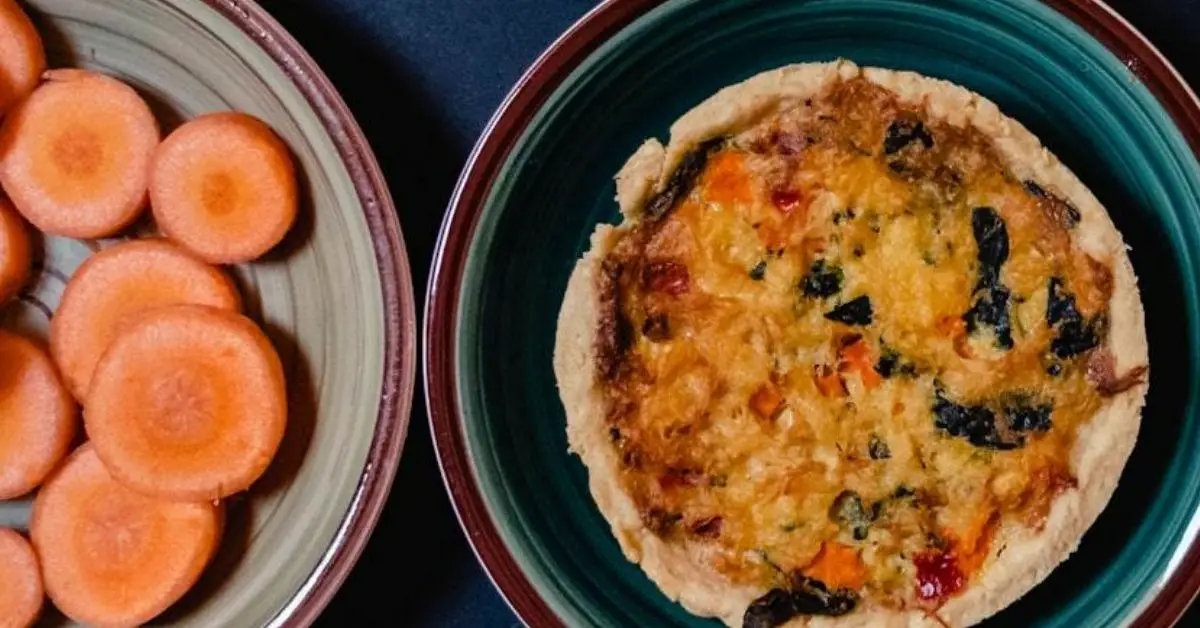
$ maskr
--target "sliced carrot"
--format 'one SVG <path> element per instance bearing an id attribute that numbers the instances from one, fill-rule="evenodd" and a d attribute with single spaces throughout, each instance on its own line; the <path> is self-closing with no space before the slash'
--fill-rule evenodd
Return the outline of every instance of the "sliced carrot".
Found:
<path id="1" fill-rule="evenodd" d="M 770 419 L 775 417 L 783 408 L 785 404 L 785 400 L 775 386 L 770 382 L 766 382 L 757 388 L 751 396 L 749 400 L 749 405 L 754 412 L 764 419 Z"/>
<path id="2" fill-rule="evenodd" d="M 129 489 L 112 478 L 90 444 L 85 444 L 51 477 L 35 499 L 30 527 L 32 542 L 41 561 L 46 592 L 60 611 L 78 622 L 101 626 L 133 626 L 145 623 L 167 609 L 192 587 L 218 547 L 223 521 L 223 509 L 210 502 L 176 503 L 152 499 Z"/>
<path id="3" fill-rule="evenodd" d="M 99 456 L 116 478 L 136 490 L 165 499 L 184 500 L 219 499 L 248 488 L 265 470 L 280 444 L 286 421 L 285 383 L 281 363 L 269 340 L 251 320 L 234 313 L 198 305 L 177 305 L 150 311 L 121 330 L 97 365 L 85 406 L 85 425 Z"/>
<path id="4" fill-rule="evenodd" d="M 287 147 L 266 124 L 246 114 L 227 112 L 204 115 L 184 124 L 169 135 L 157 152 L 150 184 L 152 210 L 159 229 L 206 260 L 215 263 L 240 263 L 260 257 L 280 242 L 295 220 L 297 209 L 297 184 L 293 165 Z"/>
<path id="5" fill-rule="evenodd" d="M 44 602 L 43 583 L 37 556 L 29 542 L 14 530 L 0 528 L 0 628 L 26 628 L 33 625 L 39 616 Z"/>
<path id="6" fill-rule="evenodd" d="M 45 52 L 40 36 L 31 21 L 15 0 L 0 0 L 0 112 L 7 111 L 13 104 L 34 90 L 46 65 Z"/>
<path id="7" fill-rule="evenodd" d="M 31 247 L 29 233 L 24 223 L 8 200 L 0 198 L 0 304 L 16 295 L 28 279 L 31 261 Z"/>
<path id="8" fill-rule="evenodd" d="M 26 494 L 38 486 L 68 451 L 77 429 L 77 407 L 61 382 L 48 355 L 31 341 L 13 333 L 0 330 L 0 500 L 13 498 Z"/>
<path id="9" fill-rule="evenodd" d="M 47 81 L 9 114 L 0 130 L 0 182 L 18 210 L 41 231 L 74 238 L 93 238 L 111 235 L 130 224 L 144 208 L 151 161 L 159 139 L 158 126 L 147 104 L 133 89 L 113 78 L 80 70 L 52 70 L 45 73 Z"/>
<path id="10" fill-rule="evenodd" d="M 746 170 L 743 155 L 733 151 L 724 151 L 714 155 L 705 172 L 703 184 L 706 199 L 712 202 L 727 205 L 750 202 L 753 198 L 753 189 L 750 178 Z"/>
<path id="11" fill-rule="evenodd" d="M 164 239 L 147 239 L 123 243 L 93 256 L 80 267 L 67 285 L 50 329 L 51 352 L 71 391 L 81 401 L 85 399 L 95 365 L 123 324 L 148 310 L 169 305 L 193 303 L 234 311 L 241 307 L 237 291 L 228 275 Z"/>
<path id="12" fill-rule="evenodd" d="M 813 562 L 802 570 L 805 575 L 819 580 L 831 588 L 845 588 L 854 590 L 862 587 L 868 579 L 869 574 L 865 565 L 854 548 L 837 542 L 825 542 Z"/>
<path id="13" fill-rule="evenodd" d="M 840 358 L 845 365 L 852 370 L 858 372 L 865 388 L 869 390 L 881 384 L 882 378 L 875 369 L 866 341 L 860 338 L 839 350 Z"/>
<path id="14" fill-rule="evenodd" d="M 813 372 L 814 381 L 821 394 L 826 397 L 841 397 L 846 395 L 847 391 L 839 373 L 835 370 L 826 365 L 814 365 Z"/>

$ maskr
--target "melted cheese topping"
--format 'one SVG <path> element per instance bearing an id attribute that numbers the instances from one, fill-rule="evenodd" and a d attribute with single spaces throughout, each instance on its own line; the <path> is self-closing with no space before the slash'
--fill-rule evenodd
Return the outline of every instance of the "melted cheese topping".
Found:
<path id="1" fill-rule="evenodd" d="M 1102 333 L 1111 281 L 1106 265 L 1070 247 L 1070 205 L 1040 187 L 1013 179 L 980 133 L 930 121 L 865 81 L 855 80 L 711 149 L 698 177 L 663 218 L 648 217 L 626 235 L 605 261 L 616 284 L 610 304 L 625 330 L 618 366 L 606 380 L 614 445 L 624 454 L 623 481 L 650 528 L 671 542 L 709 544 L 714 567 L 735 581 L 774 587 L 782 573 L 799 573 L 881 604 L 933 603 L 950 593 L 921 580 L 916 558 L 944 556 L 967 582 L 994 550 L 989 543 L 1000 521 L 1037 527 L 1055 495 L 1073 484 L 1068 458 L 1078 428 L 1098 411 L 1104 400 L 1087 378 L 1087 351 L 1056 357 L 1053 342 L 1060 329 L 1049 322 L 1052 277 L 1070 298 L 1085 332 Z M 1011 295 L 1003 306 L 1009 329 L 973 322 L 969 313 L 985 291 L 986 253 L 975 222 L 998 215 L 1008 250 L 994 282 Z M 833 320 L 835 310 L 864 296 L 871 319 Z M 972 427 L 945 423 L 959 409 L 977 418 Z M 1048 408 L 1049 426 L 1021 422 Z M 993 440 L 981 446 L 970 430 L 989 432 Z"/>

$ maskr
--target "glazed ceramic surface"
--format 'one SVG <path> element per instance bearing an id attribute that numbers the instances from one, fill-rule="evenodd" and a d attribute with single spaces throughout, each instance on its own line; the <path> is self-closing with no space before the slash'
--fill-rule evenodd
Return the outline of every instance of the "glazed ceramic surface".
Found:
<path id="1" fill-rule="evenodd" d="M 567 449 L 564 412 L 557 393 L 551 362 L 557 315 L 569 274 L 597 223 L 618 221 L 612 176 L 646 136 L 666 139 L 669 123 L 718 89 L 779 65 L 844 57 L 862 64 L 914 71 L 959 83 L 993 100 L 1042 139 L 1099 197 L 1130 244 L 1147 312 L 1152 370 L 1151 387 L 1139 441 L 1111 503 L 1073 556 L 1043 583 L 989 623 L 1004 626 L 1168 625 L 1197 591 L 1194 544 L 1200 506 L 1200 424 L 1194 380 L 1200 350 L 1195 251 L 1200 250 L 1200 166 L 1193 151 L 1200 108 L 1161 58 L 1127 26 L 1093 2 L 918 0 L 674 0 L 660 5 L 632 0 L 606 3 L 557 43 L 514 91 L 477 148 L 462 180 L 443 230 L 427 308 L 427 379 L 431 416 L 448 485 L 479 556 L 512 606 L 531 625 L 614 626 L 712 626 L 668 600 L 621 552 L 588 493 L 585 468 Z"/>
<path id="2" fill-rule="evenodd" d="M 369 148 L 335 92 L 295 42 L 254 4 L 232 0 L 33 0 L 27 6 L 45 41 L 51 66 L 85 67 L 118 76 L 137 88 L 151 103 L 165 131 L 202 112 L 236 109 L 261 117 L 286 140 L 298 165 L 304 201 L 298 223 L 282 245 L 257 263 L 233 268 L 248 314 L 260 322 L 280 352 L 289 380 L 289 423 L 281 451 L 265 477 L 247 494 L 233 498 L 221 551 L 195 590 L 156 623 L 185 626 L 239 627 L 309 624 L 343 579 L 363 545 L 386 496 L 407 427 L 415 356 L 412 289 L 404 249 L 389 197 Z M 0 308 L 0 324 L 43 338 L 66 281 L 82 261 L 116 240 L 85 242 L 49 237 L 40 240 L 40 265 L 34 282 L 16 303 Z M 0 503 L 0 525 L 26 525 L 29 502 Z M 153 232 L 152 225 L 134 231 Z"/>

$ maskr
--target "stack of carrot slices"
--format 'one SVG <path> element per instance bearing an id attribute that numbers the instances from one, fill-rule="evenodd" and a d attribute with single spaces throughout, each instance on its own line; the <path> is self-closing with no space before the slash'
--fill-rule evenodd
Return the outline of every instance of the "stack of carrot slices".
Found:
<path id="1" fill-rule="evenodd" d="M 0 257 L 0 307 L 14 299 L 30 280 L 33 230 L 62 237 L 88 239 L 117 236 L 140 219 L 149 203 L 161 237 L 125 240 L 94 255 L 70 278 L 51 323 L 49 345 L 0 329 L 0 501 L 36 494 L 28 539 L 13 530 L 0 529 L 0 626 L 26 627 L 39 617 L 45 595 L 69 618 L 92 625 L 136 626 L 159 615 L 192 588 L 219 545 L 227 497 L 248 489 L 264 473 L 279 448 L 288 418 L 284 370 L 272 343 L 256 323 L 241 314 L 241 299 L 228 273 L 214 265 L 250 262 L 276 248 L 296 219 L 298 190 L 295 169 L 286 144 L 261 121 L 240 112 L 209 113 L 184 123 L 163 139 L 151 110 L 136 91 L 116 78 L 78 69 L 47 69 L 39 33 L 13 0 L 0 0 Z M 88 439 L 80 445 L 79 407 Z"/>

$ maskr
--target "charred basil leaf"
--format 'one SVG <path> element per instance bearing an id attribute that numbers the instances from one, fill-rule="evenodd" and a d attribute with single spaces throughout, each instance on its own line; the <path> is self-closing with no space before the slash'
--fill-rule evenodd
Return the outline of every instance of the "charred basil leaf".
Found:
<path id="1" fill-rule="evenodd" d="M 997 347 L 1005 350 L 1013 348 L 1009 308 L 1010 292 L 1000 281 L 1000 270 L 1009 255 L 1009 242 L 1005 224 L 997 212 L 989 207 L 976 207 L 972 213 L 972 227 L 978 250 L 979 277 L 976 289 L 975 302 L 963 317 L 969 333 L 975 333 L 978 329 L 989 328 L 993 330 Z"/>
<path id="2" fill-rule="evenodd" d="M 757 281 L 761 281 L 765 276 L 767 266 L 767 262 L 764 260 L 757 263 L 748 273 L 751 279 Z"/>
<path id="3" fill-rule="evenodd" d="M 1081 354 L 1099 345 L 1098 321 L 1085 321 L 1077 306 L 1075 297 L 1067 291 L 1061 278 L 1052 276 L 1049 281 L 1046 319 L 1048 324 L 1055 328 L 1056 333 L 1051 343 L 1051 352 L 1060 359 L 1067 359 Z"/>
<path id="4" fill-rule="evenodd" d="M 963 316 L 968 332 L 973 333 L 980 329 L 990 328 L 994 331 L 996 346 L 1006 350 L 1012 348 L 1014 343 L 1011 333 L 1011 324 L 1009 308 L 1010 292 L 1002 285 L 997 284 L 989 288 L 981 290 L 976 294 L 976 301 L 970 310 Z"/>
<path id="5" fill-rule="evenodd" d="M 775 588 L 753 601 L 747 609 L 743 617 L 743 628 L 775 628 L 787 622 L 798 614 L 791 591 L 783 588 Z"/>
<path id="6" fill-rule="evenodd" d="M 896 350 L 883 345 L 881 356 L 875 366 L 875 370 L 884 378 L 889 378 L 895 375 L 911 377 L 916 375 L 917 370 L 915 364 L 905 361 Z"/>
<path id="7" fill-rule="evenodd" d="M 972 222 L 973 234 L 978 246 L 977 258 L 980 266 L 977 290 L 996 286 L 999 282 L 1000 269 L 1009 256 L 1009 240 L 1005 224 L 997 212 L 989 207 L 976 207 L 972 213 Z"/>
<path id="8" fill-rule="evenodd" d="M 885 441 L 876 434 L 872 434 L 869 439 L 868 446 L 868 452 L 871 459 L 876 460 L 890 459 L 891 455 L 890 449 Z"/>
<path id="9" fill-rule="evenodd" d="M 840 305 L 825 314 L 825 318 L 849 325 L 868 325 L 872 324 L 873 314 L 872 306 L 868 296 L 862 295 Z"/>
<path id="10" fill-rule="evenodd" d="M 883 147 L 885 155 L 893 155 L 914 142 L 919 142 L 925 149 L 932 148 L 934 141 L 922 122 L 903 119 L 895 119 L 887 129 Z"/>
<path id="11" fill-rule="evenodd" d="M 704 168 L 710 155 L 725 143 L 724 136 L 707 140 L 685 155 L 671 176 L 663 190 L 650 198 L 645 207 L 644 212 L 651 220 L 661 219 L 673 209 L 691 191 Z"/>
<path id="12" fill-rule="evenodd" d="M 1075 297 L 1065 289 L 1062 279 L 1058 277 L 1051 277 L 1049 281 L 1046 320 L 1049 325 L 1053 326 L 1061 322 L 1076 321 L 1082 321 L 1082 316 L 1077 307 Z"/>
<path id="13" fill-rule="evenodd" d="M 857 594 L 849 589 L 841 588 L 830 590 L 822 581 L 797 573 L 793 575 L 792 596 L 798 615 L 810 615 L 841 616 L 853 611 L 858 600 Z"/>
<path id="14" fill-rule="evenodd" d="M 817 260 L 810 268 L 808 273 L 804 278 L 801 285 L 804 296 L 812 298 L 827 298 L 840 292 L 844 278 L 843 270 L 835 265 L 828 264 L 823 260 Z"/>
<path id="15" fill-rule="evenodd" d="M 634 331 L 633 326 L 624 314 L 619 286 L 620 278 L 625 268 L 624 264 L 609 257 L 603 262 L 597 285 L 601 310 L 597 332 L 597 359 L 599 374 L 607 381 L 614 381 L 621 375 L 627 351 L 632 345 Z"/>
<path id="16" fill-rule="evenodd" d="M 1018 432 L 1037 431 L 1043 432 L 1047 431 L 1052 427 L 1051 416 L 1053 408 L 1052 403 L 1035 403 L 1026 395 L 1011 395 L 1003 405 L 1003 410 L 1009 426 L 1012 430 Z"/>
<path id="17" fill-rule="evenodd" d="M 1061 325 L 1058 329 L 1058 333 L 1051 343 L 1051 351 L 1060 358 L 1065 359 L 1074 357 L 1093 349 L 1099 345 L 1099 336 L 1091 326 L 1086 326 L 1080 322 L 1068 322 Z"/>
<path id="18" fill-rule="evenodd" d="M 956 403 L 946 398 L 942 389 L 937 386 L 932 410 L 935 416 L 935 426 L 953 436 L 964 438 L 974 446 L 999 450 L 1009 450 L 1017 448 L 1024 444 L 1023 438 L 1019 436 L 1011 440 L 1005 439 L 998 429 L 994 412 L 983 406 L 969 406 Z"/>
<path id="19" fill-rule="evenodd" d="M 1037 198 L 1049 212 L 1053 219 L 1061 225 L 1067 228 L 1071 228 L 1079 223 L 1082 217 L 1078 208 L 1068 201 L 1046 190 L 1033 180 L 1024 180 L 1023 186 L 1027 193 Z"/>
<path id="20" fill-rule="evenodd" d="M 864 506 L 862 499 L 855 491 L 845 490 L 836 497 L 830 508 L 829 515 L 831 519 L 844 529 L 850 532 L 855 540 L 862 540 L 866 539 L 873 519 L 871 513 Z"/>

